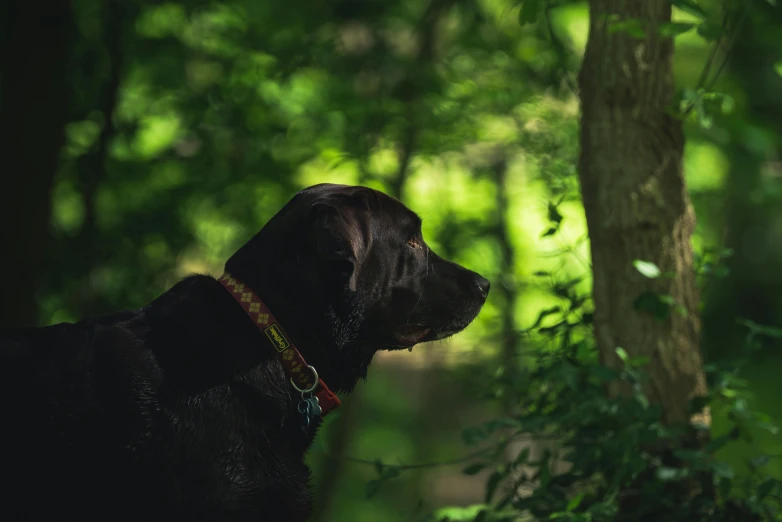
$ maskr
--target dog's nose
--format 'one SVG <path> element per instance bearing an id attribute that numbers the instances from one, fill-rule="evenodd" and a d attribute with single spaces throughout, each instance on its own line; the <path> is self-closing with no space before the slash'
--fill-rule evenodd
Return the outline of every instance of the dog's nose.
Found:
<path id="1" fill-rule="evenodd" d="M 476 281 L 476 285 L 483 299 L 487 298 L 491 285 L 489 280 L 477 274 Z"/>

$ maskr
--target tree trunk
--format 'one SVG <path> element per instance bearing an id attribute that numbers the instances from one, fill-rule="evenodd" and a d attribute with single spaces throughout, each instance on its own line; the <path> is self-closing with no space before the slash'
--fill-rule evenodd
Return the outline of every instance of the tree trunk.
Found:
<path id="1" fill-rule="evenodd" d="M 697 314 L 699 298 L 694 276 L 690 238 L 696 223 L 684 180 L 682 162 L 684 139 L 681 122 L 668 114 L 675 93 L 672 68 L 673 40 L 659 35 L 659 25 L 672 20 L 670 0 L 590 0 L 590 33 L 579 79 L 582 105 L 579 174 L 590 237 L 594 279 L 593 284 L 595 333 L 602 362 L 614 368 L 622 365 L 615 351 L 620 346 L 631 356 L 649 357 L 647 393 L 651 401 L 661 406 L 665 423 L 685 422 L 689 420 L 688 399 L 707 393 L 699 346 L 700 326 Z M 668 316 L 657 317 L 635 306 L 640 295 L 655 298 L 649 292 L 674 299 Z M 632 37 L 626 30 L 609 30 L 610 24 L 625 20 L 637 20 L 645 30 L 645 38 Z M 646 278 L 633 267 L 634 260 L 653 262 L 664 274 L 654 279 Z M 620 386 L 613 385 L 610 393 L 621 393 Z"/>
<path id="2" fill-rule="evenodd" d="M 51 189 L 59 162 L 66 118 L 65 70 L 67 34 L 70 20 L 70 6 L 68 1 L 47 2 L 43 5 L 27 0 L 14 0 L 3 6 L 6 21 L 2 77 L 2 98 L 0 102 L 0 153 L 5 171 L 0 192 L 0 243 L 3 253 L 0 258 L 0 328 L 33 325 L 36 319 L 35 289 L 47 239 L 50 221 Z"/>

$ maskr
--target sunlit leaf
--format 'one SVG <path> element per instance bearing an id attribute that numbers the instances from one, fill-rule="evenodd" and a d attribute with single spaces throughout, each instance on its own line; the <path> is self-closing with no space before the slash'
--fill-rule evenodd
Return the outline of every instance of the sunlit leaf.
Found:
<path id="1" fill-rule="evenodd" d="M 637 19 L 628 19 L 624 20 L 609 23 L 608 28 L 609 34 L 620 32 L 624 32 L 633 37 L 638 39 L 642 39 L 646 38 L 646 32 L 641 21 Z"/>
<path id="2" fill-rule="evenodd" d="M 486 504 L 476 504 L 471 506 L 459 507 L 451 507 L 441 508 L 436 511 L 435 518 L 438 520 L 446 520 L 450 522 L 474 521 L 481 511 L 487 508 Z"/>
<path id="3" fill-rule="evenodd" d="M 693 29 L 697 25 L 693 23 L 675 22 L 671 22 L 669 23 L 664 23 L 659 26 L 659 31 L 662 36 L 675 37 L 685 33 Z"/>
<path id="4" fill-rule="evenodd" d="M 684 478 L 690 474 L 687 469 L 674 468 L 668 467 L 661 467 L 656 470 L 656 476 L 659 480 L 664 481 L 673 481 L 680 480 Z"/>
<path id="5" fill-rule="evenodd" d="M 660 270 L 654 263 L 646 261 L 640 260 L 634 260 L 633 265 L 637 271 L 646 277 L 652 279 L 659 277 L 661 274 Z"/>

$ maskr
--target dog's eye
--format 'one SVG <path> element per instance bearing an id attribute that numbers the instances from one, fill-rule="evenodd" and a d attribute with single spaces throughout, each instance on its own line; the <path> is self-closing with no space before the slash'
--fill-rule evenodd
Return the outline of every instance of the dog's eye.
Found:
<path id="1" fill-rule="evenodd" d="M 412 238 L 407 241 L 408 246 L 412 247 L 410 248 L 418 249 L 422 248 L 422 245 L 420 241 L 419 243 L 419 240 L 415 238 Z"/>

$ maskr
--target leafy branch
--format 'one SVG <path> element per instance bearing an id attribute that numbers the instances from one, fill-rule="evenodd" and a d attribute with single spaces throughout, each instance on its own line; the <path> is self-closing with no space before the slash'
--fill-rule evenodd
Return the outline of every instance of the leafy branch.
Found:
<path id="1" fill-rule="evenodd" d="M 682 112 L 682 116 L 685 117 L 701 104 L 706 93 L 711 92 L 724 69 L 729 59 L 738 35 L 742 30 L 750 9 L 751 2 L 743 2 L 741 11 L 735 24 L 729 29 L 731 14 L 726 5 L 722 22 L 717 30 L 707 22 L 702 23 L 698 28 L 699 34 L 707 40 L 714 39 L 714 44 L 702 70 L 695 88 L 699 95 Z M 723 55 L 722 60 L 714 74 L 709 78 L 715 59 L 722 44 L 725 40 L 725 35 L 729 35 Z M 690 0 L 671 0 L 672 4 L 682 8 L 696 4 Z M 705 12 L 698 7 L 697 15 L 705 19 Z M 693 12 L 691 8 L 688 12 Z"/>

